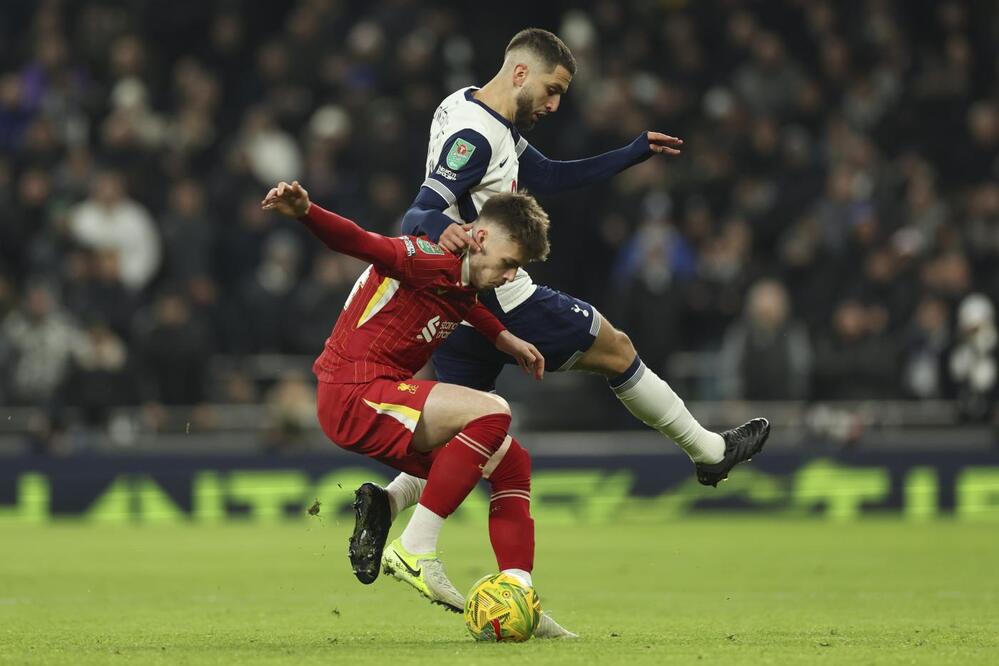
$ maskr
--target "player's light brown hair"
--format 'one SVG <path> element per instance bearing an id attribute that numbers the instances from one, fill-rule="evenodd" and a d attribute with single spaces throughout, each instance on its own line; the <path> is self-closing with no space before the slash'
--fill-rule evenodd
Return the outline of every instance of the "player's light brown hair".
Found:
<path id="1" fill-rule="evenodd" d="M 533 196 L 525 192 L 497 194 L 488 199 L 480 212 L 479 219 L 496 224 L 505 230 L 513 241 L 524 250 L 524 263 L 547 260 L 550 248 L 548 236 L 549 224 L 549 217 Z"/>
<path id="2" fill-rule="evenodd" d="M 559 65 L 563 66 L 573 77 L 576 72 L 576 61 L 570 50 L 560 38 L 551 32 L 538 28 L 527 28 L 517 33 L 511 40 L 505 50 L 505 54 L 509 54 L 514 49 L 527 49 L 544 63 L 550 73 Z"/>

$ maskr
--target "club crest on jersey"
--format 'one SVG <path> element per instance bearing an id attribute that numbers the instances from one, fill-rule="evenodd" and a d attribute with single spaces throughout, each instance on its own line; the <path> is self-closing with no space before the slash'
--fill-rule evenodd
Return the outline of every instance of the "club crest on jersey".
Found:
<path id="1" fill-rule="evenodd" d="M 455 171 L 459 170 L 467 164 L 476 148 L 473 144 L 458 137 L 452 145 L 446 157 L 446 163 L 449 168 Z"/>
<path id="2" fill-rule="evenodd" d="M 418 238 L 416 242 L 419 248 L 423 253 L 437 255 L 441 255 L 445 254 L 444 250 L 435 244 L 422 238 Z"/>
<path id="3" fill-rule="evenodd" d="M 398 391 L 403 392 L 407 392 L 414 395 L 417 393 L 418 387 L 417 385 L 410 384 L 405 382 L 401 382 L 397 387 Z"/>

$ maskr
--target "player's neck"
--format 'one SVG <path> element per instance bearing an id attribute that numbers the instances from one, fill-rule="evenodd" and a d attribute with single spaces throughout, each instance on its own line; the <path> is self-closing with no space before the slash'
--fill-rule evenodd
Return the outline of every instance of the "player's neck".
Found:
<path id="1" fill-rule="evenodd" d="M 516 109 L 515 101 L 507 94 L 498 78 L 494 78 L 473 94 L 475 99 L 484 104 L 503 117 L 512 123 L 514 120 Z"/>

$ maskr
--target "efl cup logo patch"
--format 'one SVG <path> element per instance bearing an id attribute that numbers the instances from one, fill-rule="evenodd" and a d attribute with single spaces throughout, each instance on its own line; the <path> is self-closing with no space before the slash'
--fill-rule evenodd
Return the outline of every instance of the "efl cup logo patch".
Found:
<path id="1" fill-rule="evenodd" d="M 444 255 L 445 251 L 437 245 L 422 238 L 418 238 L 416 242 L 419 249 L 425 254 Z"/>
<path id="2" fill-rule="evenodd" d="M 468 162 L 476 149 L 474 145 L 458 137 L 452 145 L 447 155 L 446 160 L 447 166 L 452 170 L 457 171 L 463 168 Z"/>

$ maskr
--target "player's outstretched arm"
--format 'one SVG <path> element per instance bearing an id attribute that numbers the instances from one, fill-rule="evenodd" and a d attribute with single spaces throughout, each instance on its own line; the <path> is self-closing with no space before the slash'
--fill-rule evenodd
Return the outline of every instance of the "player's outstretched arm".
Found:
<path id="1" fill-rule="evenodd" d="M 648 131 L 643 133 L 627 146 L 595 156 L 578 160 L 564 161 L 551 160 L 528 143 L 520 156 L 519 174 L 521 186 L 539 193 L 551 193 L 580 188 L 603 181 L 624 170 L 647 159 L 655 154 L 679 155 L 684 140 L 661 133 Z"/>
<path id="2" fill-rule="evenodd" d="M 310 201 L 306 190 L 296 181 L 290 184 L 282 181 L 268 192 L 261 204 L 263 210 L 272 210 L 286 216 L 298 219 L 332 250 L 355 257 L 367 262 L 388 266 L 396 265 L 399 251 L 397 245 L 388 238 L 365 230 L 352 221 L 320 207 Z"/>

